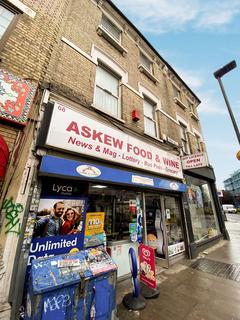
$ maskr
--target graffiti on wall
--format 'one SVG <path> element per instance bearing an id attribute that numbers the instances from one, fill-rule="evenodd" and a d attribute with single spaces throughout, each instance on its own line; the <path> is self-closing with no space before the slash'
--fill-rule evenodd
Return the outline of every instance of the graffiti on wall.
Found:
<path id="1" fill-rule="evenodd" d="M 8 199 L 5 199 L 4 201 L 1 210 L 6 220 L 5 229 L 5 233 L 14 233 L 18 235 L 20 234 L 20 220 L 19 216 L 22 211 L 23 213 L 23 206 L 19 203 L 15 203 L 14 204 L 13 199 L 12 197 Z"/>

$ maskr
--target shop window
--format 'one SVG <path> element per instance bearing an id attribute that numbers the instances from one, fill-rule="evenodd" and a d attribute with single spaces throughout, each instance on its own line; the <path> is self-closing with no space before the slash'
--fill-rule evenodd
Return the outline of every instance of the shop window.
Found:
<path id="1" fill-rule="evenodd" d="M 186 176 L 186 180 L 188 188 L 187 193 L 189 207 L 194 238 L 195 242 L 199 242 L 207 239 L 217 235 L 220 233 L 217 218 L 215 207 L 209 183 L 201 179 L 196 178 L 188 176 Z"/>
<path id="2" fill-rule="evenodd" d="M 188 154 L 189 152 L 189 145 L 187 133 L 187 128 L 184 124 L 180 122 L 179 125 L 180 123 L 180 133 L 182 148 L 184 154 Z"/>
<path id="3" fill-rule="evenodd" d="M 156 118 L 156 104 L 149 100 L 144 97 L 144 132 L 154 137 L 157 137 L 157 133 Z"/>
<path id="4" fill-rule="evenodd" d="M 88 212 L 105 212 L 105 221 L 104 226 L 108 241 L 126 240 L 130 240 L 130 223 L 137 223 L 137 216 L 142 207 L 141 194 L 137 192 L 133 191 L 110 186 L 91 185 L 89 189 L 89 203 Z"/>
<path id="5" fill-rule="evenodd" d="M 100 65 L 98 65 L 96 71 L 96 77 L 95 96 L 95 100 L 94 102 L 95 106 L 101 109 L 105 112 L 115 117 L 120 117 L 119 94 L 119 81 L 120 79 L 112 72 L 108 69 Z"/>

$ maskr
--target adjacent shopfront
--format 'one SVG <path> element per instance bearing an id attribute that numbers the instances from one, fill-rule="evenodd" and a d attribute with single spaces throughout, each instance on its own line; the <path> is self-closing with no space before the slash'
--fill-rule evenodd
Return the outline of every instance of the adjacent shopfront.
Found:
<path id="1" fill-rule="evenodd" d="M 225 227 L 215 185 L 215 177 L 213 169 L 209 166 L 206 155 L 203 153 L 185 157 L 183 160 L 184 175 L 187 187 L 187 191 L 184 196 L 184 203 L 186 218 L 188 225 L 188 229 L 190 245 L 189 244 L 190 252 L 190 257 L 196 257 L 198 253 L 206 248 L 215 241 L 218 241 L 219 238 L 223 236 L 227 239 L 228 237 Z"/>

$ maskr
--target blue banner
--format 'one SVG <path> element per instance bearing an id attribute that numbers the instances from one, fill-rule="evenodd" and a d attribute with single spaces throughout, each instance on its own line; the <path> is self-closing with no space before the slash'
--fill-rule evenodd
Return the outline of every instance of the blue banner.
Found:
<path id="1" fill-rule="evenodd" d="M 45 237 L 41 238 L 33 238 L 33 239 L 30 246 L 30 250 L 28 258 L 28 266 L 31 266 L 31 263 L 33 259 L 48 257 L 51 257 L 56 255 L 79 251 L 79 250 L 83 249 L 83 235 L 82 233 L 80 234 L 70 235 L 66 236 Z"/>
<path id="2" fill-rule="evenodd" d="M 186 185 L 180 182 L 174 180 L 170 180 L 159 178 L 154 176 L 146 175 L 141 173 L 108 167 L 89 162 L 85 162 L 68 159 L 61 158 L 47 155 L 43 157 L 40 168 L 40 174 L 45 175 L 51 174 L 63 177 L 74 177 L 80 179 L 102 182 L 110 182 L 117 183 L 134 186 L 143 186 L 156 189 L 171 190 L 171 191 L 184 192 L 186 191 Z"/>

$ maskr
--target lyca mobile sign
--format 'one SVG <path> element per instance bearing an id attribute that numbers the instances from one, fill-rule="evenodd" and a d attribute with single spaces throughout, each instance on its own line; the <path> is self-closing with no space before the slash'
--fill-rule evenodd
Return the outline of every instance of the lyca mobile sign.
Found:
<path id="1" fill-rule="evenodd" d="M 55 103 L 46 141 L 46 145 L 74 152 L 119 163 L 160 174 L 171 176 L 178 178 L 183 178 L 182 171 L 181 162 L 179 157 L 155 147 L 131 136 L 95 120 L 83 114 L 61 105 Z"/>

